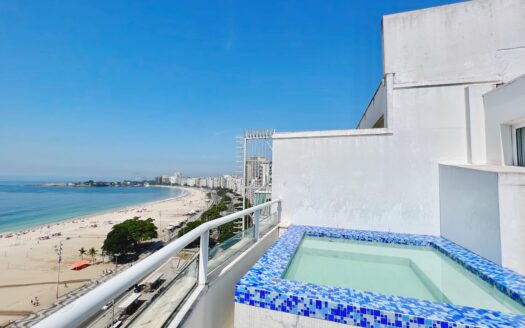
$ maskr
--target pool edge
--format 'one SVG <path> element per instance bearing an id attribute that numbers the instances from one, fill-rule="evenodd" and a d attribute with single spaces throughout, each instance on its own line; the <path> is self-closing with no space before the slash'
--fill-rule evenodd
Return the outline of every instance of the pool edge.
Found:
<path id="1" fill-rule="evenodd" d="M 265 254 L 235 286 L 235 302 L 267 309 L 357 326 L 404 327 L 426 326 L 431 327 L 470 327 L 479 325 L 488 326 L 525 326 L 525 315 L 516 315 L 474 308 L 352 290 L 284 280 L 280 278 L 297 248 L 304 234 L 316 236 L 421 246 L 431 246 L 491 284 L 512 298 L 523 304 L 525 292 L 525 278 L 510 270 L 501 267 L 443 238 L 430 236 L 305 226 L 291 226 L 285 234 L 269 248 Z"/>

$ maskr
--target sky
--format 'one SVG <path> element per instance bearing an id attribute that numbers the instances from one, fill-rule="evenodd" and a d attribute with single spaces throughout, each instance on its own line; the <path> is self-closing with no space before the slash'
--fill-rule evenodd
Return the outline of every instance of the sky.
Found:
<path id="1" fill-rule="evenodd" d="M 275 129 L 279 131 L 346 129 L 355 127 L 382 77 L 381 20 L 382 15 L 455 2 L 446 0 L 304 1 L 40 1 L 0 1 L 0 178 L 47 177 L 132 178 L 147 177 L 179 171 L 188 176 L 235 173 L 236 138 L 246 129 Z"/>

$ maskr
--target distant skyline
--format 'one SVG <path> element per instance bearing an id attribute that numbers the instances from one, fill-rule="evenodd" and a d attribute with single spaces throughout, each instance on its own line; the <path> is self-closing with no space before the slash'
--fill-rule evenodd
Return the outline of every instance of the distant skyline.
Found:
<path id="1" fill-rule="evenodd" d="M 396 0 L 367 2 L 341 1 L 188 2 L 100 1 L 37 1 L 33 2 L 7 1 L 0 3 L 0 159 L 0 179 L 16 178 L 120 178 L 147 177 L 179 171 L 192 176 L 235 173 L 235 138 L 245 129 L 271 128 L 282 131 L 341 129 L 354 128 L 382 77 L 381 17 L 387 14 L 458 2 L 441 0 Z"/>

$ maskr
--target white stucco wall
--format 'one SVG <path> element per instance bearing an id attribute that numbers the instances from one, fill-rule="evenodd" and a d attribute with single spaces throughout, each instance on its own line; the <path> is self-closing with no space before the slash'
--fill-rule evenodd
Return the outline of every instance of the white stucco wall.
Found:
<path id="1" fill-rule="evenodd" d="M 499 165 L 513 165 L 512 153 L 513 153 L 510 124 L 525 120 L 525 76 L 521 76 L 513 81 L 487 93 L 483 97 L 485 112 L 485 136 L 487 163 Z"/>
<path id="2" fill-rule="evenodd" d="M 471 85 L 465 88 L 466 96 L 466 107 L 467 143 L 468 161 L 472 164 L 484 164 L 487 162 L 486 149 L 487 149 L 485 135 L 485 109 L 483 101 L 483 95 L 487 92 L 495 88 L 495 84 L 477 84 L 475 85 Z"/>
<path id="3" fill-rule="evenodd" d="M 498 173 L 444 165 L 440 165 L 439 171 L 440 177 L 441 236 L 482 256 L 497 264 L 502 264 L 498 185 Z"/>
<path id="4" fill-rule="evenodd" d="M 482 95 L 499 83 L 525 73 L 525 9 L 525 0 L 479 0 L 387 16 L 383 20 L 384 71 L 390 82 L 386 84 L 386 99 L 380 87 L 368 110 L 368 118 L 358 126 L 368 128 L 384 107 L 385 98 L 388 134 L 368 133 L 356 135 L 353 130 L 330 132 L 278 133 L 274 135 L 273 152 L 273 196 L 283 199 L 283 218 L 291 223 L 320 225 L 359 229 L 421 233 L 440 235 L 439 183 L 438 162 L 482 163 L 489 154 L 480 138 L 484 134 L 483 127 L 493 117 L 483 116 L 484 109 Z"/>
<path id="5" fill-rule="evenodd" d="M 358 229 L 405 232 L 439 235 L 439 188 L 438 161 L 466 161 L 465 92 L 462 86 L 448 86 L 450 87 L 402 89 L 394 90 L 393 121 L 395 128 L 392 133 L 369 135 L 352 135 L 350 129 L 348 135 L 322 137 L 322 133 L 278 133 L 274 135 L 273 150 L 273 197 L 283 199 L 283 220 L 293 223 Z"/>
<path id="6" fill-rule="evenodd" d="M 520 172 L 503 172 L 498 175 L 499 187 L 498 186 L 500 205 L 500 225 L 502 240 L 501 248 L 502 250 L 502 265 L 519 273 L 525 276 L 525 239 L 523 235 L 525 231 L 525 168 Z"/>
<path id="7" fill-rule="evenodd" d="M 384 74 L 395 73 L 395 82 L 399 84 L 416 83 L 468 82 L 475 81 L 499 80 L 506 82 L 525 72 L 525 9 L 525 0 L 478 0 L 384 16 L 383 24 Z"/>
<path id="8" fill-rule="evenodd" d="M 476 165 L 440 165 L 440 193 L 441 235 L 446 238 L 498 264 L 525 275 L 525 239 L 523 235 L 525 228 L 525 168 L 498 166 Z"/>

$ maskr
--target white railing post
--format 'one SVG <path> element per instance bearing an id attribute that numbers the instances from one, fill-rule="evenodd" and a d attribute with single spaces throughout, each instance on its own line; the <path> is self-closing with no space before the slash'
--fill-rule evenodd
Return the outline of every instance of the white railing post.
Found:
<path id="1" fill-rule="evenodd" d="M 206 230 L 205 232 L 201 234 L 200 239 L 199 262 L 199 274 L 198 276 L 199 284 L 202 285 L 206 284 L 207 278 L 208 255 L 209 241 L 209 230 Z"/>
<path id="2" fill-rule="evenodd" d="M 256 241 L 259 240 L 260 234 L 259 228 L 260 218 L 260 209 L 259 209 L 255 211 L 254 226 L 254 238 Z"/>
<path id="3" fill-rule="evenodd" d="M 281 201 L 278 201 L 277 206 L 277 221 L 280 222 L 281 222 L 281 218 L 282 210 Z"/>

